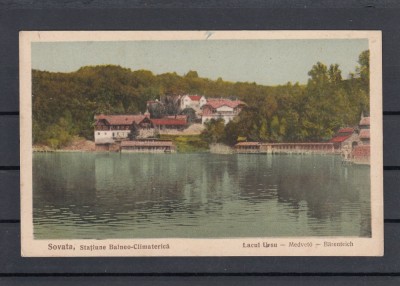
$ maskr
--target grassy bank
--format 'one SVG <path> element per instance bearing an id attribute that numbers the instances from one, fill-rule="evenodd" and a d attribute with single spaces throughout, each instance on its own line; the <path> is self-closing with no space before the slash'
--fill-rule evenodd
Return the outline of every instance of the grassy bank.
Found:
<path id="1" fill-rule="evenodd" d="M 201 152 L 205 152 L 209 151 L 208 143 L 203 140 L 200 135 L 161 135 L 160 139 L 172 140 L 177 147 L 177 151 L 180 153 Z M 67 145 L 60 148 L 52 148 L 46 145 L 34 145 L 33 147 L 34 151 L 40 152 L 61 151 L 95 151 L 95 146 L 94 142 L 78 137 L 74 137 Z"/>
<path id="2" fill-rule="evenodd" d="M 200 135 L 162 135 L 161 134 L 160 139 L 165 139 L 172 140 L 177 147 L 177 152 L 181 153 L 196 152 L 205 152 L 209 150 L 209 148 L 208 143 L 203 140 L 202 139 Z"/>
<path id="3" fill-rule="evenodd" d="M 74 136 L 74 137 L 70 139 L 68 143 L 65 144 L 65 146 L 56 147 L 55 145 L 51 146 L 43 144 L 37 144 L 33 145 L 33 151 L 36 152 L 50 152 L 57 151 L 70 152 L 83 151 L 81 152 L 95 151 L 95 145 L 94 141 L 88 140 L 84 138 L 76 136 Z"/>

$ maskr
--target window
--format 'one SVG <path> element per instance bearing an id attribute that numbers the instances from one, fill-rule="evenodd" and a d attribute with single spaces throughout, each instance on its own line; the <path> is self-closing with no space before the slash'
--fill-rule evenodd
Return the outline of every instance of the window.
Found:
<path id="1" fill-rule="evenodd" d="M 98 135 L 100 135 L 100 132 L 98 132 Z"/>

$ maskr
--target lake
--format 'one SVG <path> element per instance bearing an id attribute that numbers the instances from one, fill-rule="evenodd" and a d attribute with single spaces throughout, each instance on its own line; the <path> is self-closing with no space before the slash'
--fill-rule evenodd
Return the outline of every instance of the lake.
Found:
<path id="1" fill-rule="evenodd" d="M 200 238 L 325 236 L 344 236 L 371 237 L 370 167 L 353 165 L 343 166 L 339 155 L 276 155 L 242 154 L 219 155 L 207 153 L 175 154 L 68 153 L 33 153 L 33 214 L 35 239 L 96 239 L 119 238 Z"/>

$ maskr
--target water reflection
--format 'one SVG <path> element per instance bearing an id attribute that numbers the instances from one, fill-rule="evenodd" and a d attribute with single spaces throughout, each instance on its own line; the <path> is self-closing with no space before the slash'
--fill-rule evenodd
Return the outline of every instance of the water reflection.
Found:
<path id="1" fill-rule="evenodd" d="M 53 153 L 48 154 L 34 154 L 34 190 L 33 194 L 34 212 L 34 229 L 36 238 L 119 238 L 142 237 L 235 237 L 268 236 L 371 236 L 369 167 L 342 166 L 338 157 L 330 156 L 291 156 L 184 154 L 127 154 Z"/>

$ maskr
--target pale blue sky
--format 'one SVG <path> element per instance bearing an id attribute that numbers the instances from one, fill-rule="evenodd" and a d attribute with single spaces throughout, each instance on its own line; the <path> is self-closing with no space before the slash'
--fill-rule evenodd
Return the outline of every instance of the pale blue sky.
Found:
<path id="1" fill-rule="evenodd" d="M 319 61 L 327 65 L 336 63 L 340 65 L 343 77 L 354 71 L 357 64 L 358 57 L 361 52 L 368 49 L 368 39 L 355 39 L 339 40 L 332 39 L 328 40 L 235 40 L 157 41 L 105 42 L 49 42 L 32 43 L 32 68 L 55 72 L 69 72 L 78 70 L 81 66 L 112 64 L 119 65 L 133 70 L 144 69 L 149 70 L 156 74 L 168 72 L 177 72 L 180 76 L 191 70 L 196 70 L 200 76 L 212 79 L 222 78 L 228 81 L 254 82 L 269 85 L 284 84 L 289 81 L 294 82 L 306 83 L 308 78 L 307 74 L 314 64 Z"/>

